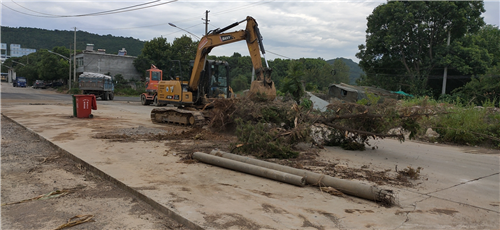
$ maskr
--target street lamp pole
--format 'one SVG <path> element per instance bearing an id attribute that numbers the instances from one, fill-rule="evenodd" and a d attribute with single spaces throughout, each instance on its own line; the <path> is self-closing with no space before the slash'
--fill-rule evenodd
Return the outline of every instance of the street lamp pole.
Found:
<path id="1" fill-rule="evenodd" d="M 68 89 L 71 90 L 71 59 L 60 54 L 52 51 L 48 50 L 49 53 L 55 54 L 67 60 L 68 60 L 69 64 L 69 74 L 68 85 Z"/>
<path id="2" fill-rule="evenodd" d="M 201 38 L 196 35 L 186 30 L 176 26 L 176 25 L 172 23 L 167 23 L 171 26 L 177 28 L 184 31 L 197 38 L 200 40 L 200 39 Z"/>

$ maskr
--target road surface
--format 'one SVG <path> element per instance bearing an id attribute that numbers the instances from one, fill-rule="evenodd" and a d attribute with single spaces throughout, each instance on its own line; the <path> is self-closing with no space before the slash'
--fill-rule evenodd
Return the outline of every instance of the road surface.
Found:
<path id="1" fill-rule="evenodd" d="M 319 158 L 326 162 L 338 162 L 351 168 L 367 168 L 375 170 L 401 171 L 408 167 L 423 169 L 414 187 L 394 186 L 381 186 L 396 191 L 400 207 L 384 208 L 375 203 L 354 198 L 345 199 L 331 196 L 311 187 L 299 188 L 198 163 L 190 165 L 178 164 L 178 153 L 183 148 L 195 149 L 203 147 L 204 142 L 193 140 L 189 142 L 171 141 L 140 141 L 134 142 L 95 140 L 94 135 L 109 129 L 163 128 L 149 122 L 149 112 L 153 107 L 142 106 L 139 102 L 117 101 L 99 101 L 94 120 L 77 120 L 67 118 L 71 113 L 71 103 L 67 95 L 58 96 L 51 92 L 41 90 L 8 88 L 2 83 L 2 113 L 24 125 L 115 178 L 144 194 L 195 224 L 204 228 L 213 229 L 245 228 L 250 229 L 266 228 L 327 229 L 396 229 L 400 228 L 425 229 L 447 228 L 456 229 L 468 228 L 499 229 L 500 201 L 500 154 L 498 150 L 469 147 L 462 147 L 409 141 L 402 143 L 389 139 L 372 142 L 378 149 L 362 151 L 346 151 L 339 148 L 329 147 L 319 152 Z M 54 123 L 60 126 L 56 129 L 52 128 Z M 26 96 L 34 99 L 25 100 Z"/>

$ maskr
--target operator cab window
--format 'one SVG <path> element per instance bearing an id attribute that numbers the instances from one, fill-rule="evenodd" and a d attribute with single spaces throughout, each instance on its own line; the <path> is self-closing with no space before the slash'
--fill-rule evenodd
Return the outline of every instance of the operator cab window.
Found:
<path id="1" fill-rule="evenodd" d="M 152 76 L 152 80 L 157 81 L 161 80 L 160 77 L 160 72 L 151 72 Z"/>

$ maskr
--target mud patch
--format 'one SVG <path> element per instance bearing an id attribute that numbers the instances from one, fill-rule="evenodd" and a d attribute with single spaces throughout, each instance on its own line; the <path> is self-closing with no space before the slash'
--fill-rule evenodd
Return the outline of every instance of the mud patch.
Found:
<path id="1" fill-rule="evenodd" d="M 361 213 L 373 213 L 375 212 L 371 210 L 367 210 L 353 209 L 345 209 L 344 211 L 347 213 L 356 213 L 354 212 Z"/>
<path id="2" fill-rule="evenodd" d="M 264 204 L 266 203 L 262 204 L 262 206 L 263 210 L 267 213 L 271 213 L 284 214 L 282 213 L 288 214 L 288 212 L 286 210 L 279 208 L 273 206 L 269 204 Z"/>
<path id="3" fill-rule="evenodd" d="M 60 141 L 71 140 L 75 140 L 75 133 L 73 132 L 64 132 L 59 134 L 53 138 L 52 137 L 52 141 Z"/>
<path id="4" fill-rule="evenodd" d="M 264 196 L 265 196 L 269 198 L 273 198 L 273 194 L 271 193 L 260 191 L 256 190 L 252 190 L 250 191 Z"/>
<path id="5" fill-rule="evenodd" d="M 436 214 L 443 214 L 452 216 L 456 213 L 458 213 L 458 211 L 451 209 L 441 209 L 435 208 L 428 211 L 428 212 Z"/>
<path id="6" fill-rule="evenodd" d="M 238 229 L 257 230 L 262 228 L 266 228 L 265 226 L 261 226 L 258 224 L 246 218 L 239 214 L 229 213 L 225 213 L 221 214 L 213 215 L 208 215 L 204 214 L 204 218 L 207 223 L 203 225 L 209 228 L 222 229 Z"/>
<path id="7" fill-rule="evenodd" d="M 443 209 L 435 208 L 433 209 L 427 210 L 425 211 L 421 210 L 407 211 L 403 211 L 399 210 L 394 213 L 397 215 L 399 215 L 413 213 L 429 213 L 442 215 L 441 214 L 452 216 L 457 213 L 459 212 L 453 209 Z"/>

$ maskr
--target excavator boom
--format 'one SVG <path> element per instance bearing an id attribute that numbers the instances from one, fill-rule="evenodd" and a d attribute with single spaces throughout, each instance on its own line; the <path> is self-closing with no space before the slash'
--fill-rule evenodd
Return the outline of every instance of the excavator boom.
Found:
<path id="1" fill-rule="evenodd" d="M 270 78 L 271 70 L 270 68 L 262 66 L 261 53 L 265 54 L 264 47 L 262 41 L 262 37 L 259 32 L 258 25 L 254 18 L 248 16 L 246 19 L 239 22 L 236 22 L 224 28 L 212 31 L 201 39 L 199 43 L 190 81 L 189 82 L 189 88 L 193 91 L 197 91 L 199 86 L 201 75 L 205 68 L 205 60 L 210 51 L 215 47 L 232 43 L 244 40 L 246 41 L 256 75 L 256 80 L 252 83 L 250 91 L 251 94 L 261 93 L 267 95 L 268 99 L 273 100 L 276 96 L 276 90 L 274 84 Z M 246 29 L 234 32 L 226 33 L 221 33 L 238 25 L 245 21 L 247 22 Z"/>

